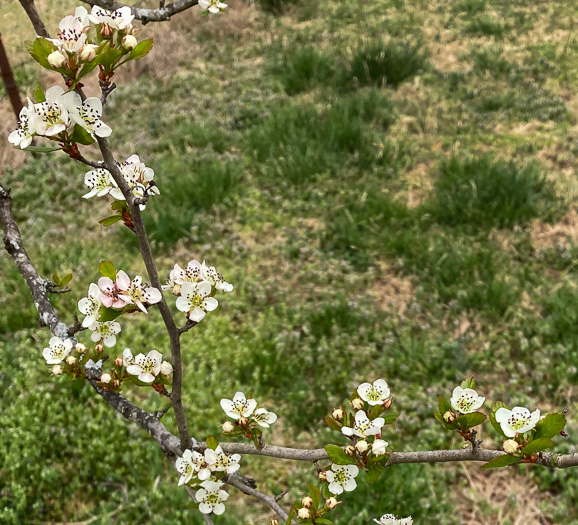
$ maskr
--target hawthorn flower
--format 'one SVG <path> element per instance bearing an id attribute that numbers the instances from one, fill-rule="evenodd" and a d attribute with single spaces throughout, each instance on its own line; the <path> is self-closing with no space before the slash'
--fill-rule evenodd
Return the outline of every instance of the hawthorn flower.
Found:
<path id="1" fill-rule="evenodd" d="M 496 420 L 500 425 L 505 435 L 510 438 L 514 437 L 518 434 L 522 434 L 531 430 L 535 427 L 536 423 L 540 420 L 540 410 L 536 410 L 531 413 L 527 408 L 521 407 L 515 407 L 511 410 L 504 408 L 500 408 L 496 411 L 495 416 Z"/>
<path id="2" fill-rule="evenodd" d="M 161 301 L 162 296 L 160 291 L 153 287 L 145 287 L 142 283 L 142 276 L 137 276 L 131 281 L 127 274 L 122 270 L 117 273 L 116 284 L 119 290 L 119 298 L 127 303 L 136 305 L 139 309 L 145 313 L 148 313 L 144 303 L 151 305 Z"/>
<path id="3" fill-rule="evenodd" d="M 68 355 L 72 349 L 72 341 L 69 339 L 62 340 L 61 338 L 57 337 L 52 337 L 49 342 L 49 347 L 43 349 L 43 356 L 45 359 L 47 364 L 55 365 L 56 364 L 60 364 Z"/>
<path id="4" fill-rule="evenodd" d="M 88 292 L 88 296 L 82 299 L 78 303 L 78 308 L 81 313 L 85 314 L 85 318 L 83 321 L 82 326 L 86 328 L 94 324 L 97 320 L 99 315 L 101 304 L 99 287 L 95 284 L 91 282 Z"/>
<path id="5" fill-rule="evenodd" d="M 90 335 L 93 342 L 103 341 L 103 344 L 107 347 L 113 347 L 116 343 L 116 335 L 121 331 L 121 327 L 119 323 L 115 321 L 100 322 L 96 321 L 88 328 L 94 332 Z"/>
<path id="6" fill-rule="evenodd" d="M 474 412 L 480 408 L 485 403 L 485 397 L 479 396 L 475 390 L 467 388 L 465 390 L 458 385 L 453 391 L 450 403 L 453 409 L 463 414 L 466 414 Z"/>
<path id="7" fill-rule="evenodd" d="M 333 494 L 337 495 L 341 494 L 345 491 L 349 492 L 354 490 L 357 486 L 356 482 L 354 478 L 358 475 L 359 471 L 358 467 L 354 465 L 342 465 L 332 464 L 331 469 L 326 472 L 327 480 L 329 483 L 328 490 Z"/>
<path id="8" fill-rule="evenodd" d="M 111 135 L 112 129 L 101 121 L 102 111 L 102 103 L 100 99 L 96 97 L 90 97 L 83 101 L 78 93 L 71 91 L 62 96 L 63 103 L 69 114 L 70 119 L 82 127 L 92 136 L 107 137 Z"/>
<path id="9" fill-rule="evenodd" d="M 410 517 L 405 518 L 397 518 L 392 514 L 385 514 L 379 519 L 374 519 L 374 522 L 379 525 L 412 525 L 414 520 Z"/>
<path id="10" fill-rule="evenodd" d="M 372 406 L 379 405 L 383 403 L 390 395 L 390 391 L 386 381 L 382 379 L 378 379 L 371 384 L 366 382 L 360 385 L 357 390 L 358 393 L 361 398 Z"/>
<path id="11" fill-rule="evenodd" d="M 212 13 L 218 13 L 222 10 L 228 7 L 228 5 L 218 0 L 199 0 L 198 3 L 202 10 L 207 10 Z"/>
<path id="12" fill-rule="evenodd" d="M 220 404 L 227 416 L 236 420 L 242 417 L 249 417 L 254 411 L 257 405 L 256 399 L 246 399 L 244 393 L 237 391 L 232 401 L 227 399 L 221 399 Z"/>
<path id="13" fill-rule="evenodd" d="M 187 448 L 184 452 L 182 457 L 176 459 L 176 469 L 181 475 L 178 484 L 180 486 L 189 482 L 197 469 L 196 467 L 196 463 L 193 462 L 193 456 L 194 452 Z"/>
<path id="14" fill-rule="evenodd" d="M 113 29 L 117 29 L 121 30 L 129 28 L 134 18 L 130 7 L 126 6 L 120 8 L 112 12 L 93 5 L 91 12 L 88 16 L 89 20 L 96 25 L 103 24 Z"/>
<path id="15" fill-rule="evenodd" d="M 84 30 L 84 26 L 80 19 L 76 16 L 70 15 L 65 17 L 60 21 L 57 33 L 58 39 L 50 39 L 59 49 L 59 50 L 72 53 L 77 53 L 85 43 L 87 38 Z"/>
<path id="16" fill-rule="evenodd" d="M 132 375 L 137 375 L 139 380 L 145 383 L 152 383 L 160 371 L 162 359 L 162 355 L 156 350 L 151 350 L 146 356 L 141 353 L 136 356 L 132 365 L 127 366 L 127 372 Z"/>
<path id="17" fill-rule="evenodd" d="M 225 509 L 223 502 L 227 500 L 229 496 L 227 492 L 221 489 L 223 482 L 206 480 L 201 483 L 201 488 L 196 492 L 195 497 L 200 504 L 199 509 L 201 513 L 206 514 L 214 513 L 216 515 L 220 515 L 224 513 Z"/>
<path id="18" fill-rule="evenodd" d="M 371 450 L 372 454 L 377 455 L 377 456 L 386 454 L 387 450 L 386 449 L 389 444 L 388 442 L 381 439 L 376 439 L 372 444 L 372 448 Z"/>
<path id="19" fill-rule="evenodd" d="M 212 471 L 223 471 L 230 475 L 240 469 L 239 462 L 241 458 L 241 454 L 225 454 L 220 445 L 214 450 L 207 448 L 205 451 L 205 460 Z"/>
<path id="20" fill-rule="evenodd" d="M 376 418 L 370 421 L 366 414 L 362 409 L 355 414 L 355 423 L 353 427 L 342 426 L 341 430 L 343 434 L 349 437 L 355 435 L 361 438 L 365 438 L 369 436 L 375 435 L 381 432 L 381 429 L 385 423 L 384 418 Z"/>
<path id="21" fill-rule="evenodd" d="M 177 264 L 175 264 L 174 269 L 170 273 L 170 281 L 173 285 L 176 284 L 182 285 L 186 282 L 195 283 L 202 281 L 202 264 L 195 260 L 193 260 L 188 263 L 186 268 L 182 268 Z"/>
<path id="22" fill-rule="evenodd" d="M 255 411 L 253 415 L 253 419 L 262 427 L 267 428 L 272 424 L 276 422 L 277 416 L 275 413 L 269 412 L 264 408 L 260 408 Z"/>
<path id="23" fill-rule="evenodd" d="M 156 195 L 160 194 L 159 189 L 155 186 L 153 181 L 154 175 L 154 171 L 141 162 L 139 156 L 135 154 L 129 157 L 124 161 L 117 164 L 132 193 L 137 197 L 144 197 L 145 194 L 150 195 Z M 111 178 L 111 183 L 113 187 L 110 194 L 115 200 L 125 200 L 125 199 L 115 180 Z M 143 211 L 146 207 L 145 203 L 138 206 Z"/>
<path id="24" fill-rule="evenodd" d="M 203 260 L 202 267 L 202 273 L 204 280 L 208 281 L 218 290 L 229 292 L 233 291 L 233 285 L 225 281 L 221 274 L 216 271 L 215 267 L 207 267 Z"/>
<path id="25" fill-rule="evenodd" d="M 129 348 L 125 348 L 123 352 L 123 356 L 122 361 L 123 366 L 128 367 L 135 364 L 135 359 L 130 349 Z"/>
<path id="26" fill-rule="evenodd" d="M 28 119 L 29 133 L 41 135 L 49 137 L 60 134 L 66 129 L 69 123 L 69 119 L 68 112 L 64 106 L 62 98 L 64 91 L 62 87 L 58 86 L 53 86 L 45 92 L 45 101 L 33 105 L 33 111 L 29 112 Z"/>
<path id="27" fill-rule="evenodd" d="M 28 98 L 28 107 L 23 107 L 20 112 L 19 117 L 19 124 L 18 128 L 10 133 L 8 137 L 9 142 L 15 146 L 25 150 L 32 142 L 33 132 L 30 131 L 29 124 L 29 117 L 32 110 L 33 112 L 33 107 L 32 102 Z"/>
<path id="28" fill-rule="evenodd" d="M 82 197 L 86 199 L 96 196 L 100 197 L 110 193 L 114 186 L 112 177 L 109 171 L 103 168 L 97 168 L 90 171 L 85 174 L 84 183 L 91 190 Z"/>
<path id="29" fill-rule="evenodd" d="M 120 289 L 116 282 L 114 282 L 108 277 L 100 277 L 98 283 L 100 291 L 100 300 L 106 307 L 119 308 L 123 308 L 127 303 L 119 297 Z M 126 275 L 123 271 L 117 273 L 117 279 L 121 272 Z"/>
<path id="30" fill-rule="evenodd" d="M 202 281 L 198 283 L 184 283 L 181 288 L 181 297 L 178 297 L 176 303 L 177 309 L 187 313 L 188 318 L 192 321 L 199 322 L 205 317 L 206 313 L 216 309 L 218 305 L 218 301 L 214 298 L 210 296 L 212 289 L 211 284 L 207 281 Z"/>

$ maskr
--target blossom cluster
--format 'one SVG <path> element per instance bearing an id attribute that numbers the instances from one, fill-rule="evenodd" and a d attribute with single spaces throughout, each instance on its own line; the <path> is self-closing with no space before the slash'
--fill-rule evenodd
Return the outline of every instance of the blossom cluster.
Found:
<path id="1" fill-rule="evenodd" d="M 250 398 L 248 400 L 243 392 L 236 392 L 232 400 L 228 399 L 221 399 L 220 403 L 221 407 L 227 416 L 234 421 L 226 421 L 222 426 L 224 434 L 231 436 L 243 435 L 248 438 L 258 441 L 261 431 L 258 427 L 268 428 L 277 421 L 277 415 L 262 407 L 257 408 L 257 400 Z"/>
<path id="2" fill-rule="evenodd" d="M 185 313 L 190 321 L 198 323 L 204 318 L 207 312 L 214 311 L 218 306 L 218 301 L 212 296 L 218 291 L 231 292 L 234 286 L 225 281 L 221 274 L 216 271 L 215 267 L 210 267 L 196 260 L 191 260 L 184 269 L 176 264 L 171 272 L 166 285 L 162 288 L 172 290 L 173 294 L 178 296 L 176 303 L 177 309 Z"/>

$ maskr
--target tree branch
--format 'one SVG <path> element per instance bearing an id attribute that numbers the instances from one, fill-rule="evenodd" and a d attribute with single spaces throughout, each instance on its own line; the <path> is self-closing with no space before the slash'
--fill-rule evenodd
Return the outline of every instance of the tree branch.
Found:
<path id="1" fill-rule="evenodd" d="M 149 22 L 158 22 L 170 20 L 170 17 L 188 9 L 198 4 L 198 0 L 178 0 L 157 9 L 151 9 L 135 7 L 131 7 L 131 10 L 136 19 L 140 20 L 145 24 Z M 126 5 L 114 0 L 81 0 L 92 6 L 96 5 L 108 10 L 115 10 L 124 7 Z"/>
<path id="2" fill-rule="evenodd" d="M 46 38 L 50 38 L 50 36 L 43 21 L 42 20 L 37 10 L 33 0 L 19 0 L 22 6 L 26 12 L 35 30 L 37 35 Z"/>

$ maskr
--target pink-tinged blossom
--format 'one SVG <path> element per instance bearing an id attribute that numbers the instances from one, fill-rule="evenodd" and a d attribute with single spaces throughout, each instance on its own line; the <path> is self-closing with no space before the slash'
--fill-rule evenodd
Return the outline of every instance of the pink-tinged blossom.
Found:
<path id="1" fill-rule="evenodd" d="M 122 308 L 126 305 L 126 301 L 120 298 L 121 291 L 118 284 L 119 275 L 122 273 L 121 279 L 125 283 L 124 276 L 129 280 L 125 272 L 121 271 L 117 273 L 116 283 L 108 277 L 101 277 L 98 281 L 98 285 L 101 292 L 100 297 L 101 302 L 107 307 L 118 308 Z"/>

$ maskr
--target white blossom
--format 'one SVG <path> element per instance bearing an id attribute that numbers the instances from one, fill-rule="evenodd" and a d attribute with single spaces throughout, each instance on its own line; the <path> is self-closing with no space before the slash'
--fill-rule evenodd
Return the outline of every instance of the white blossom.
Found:
<path id="1" fill-rule="evenodd" d="M 159 195 L 160 191 L 153 181 L 154 177 L 154 171 L 141 162 L 137 154 L 133 154 L 124 161 L 117 164 L 131 192 L 137 197 L 144 197 L 145 194 L 150 195 Z M 124 196 L 119 188 L 115 180 L 111 178 L 112 187 L 110 194 L 115 200 L 125 200 Z M 142 211 L 146 208 L 146 204 L 140 204 L 139 207 Z"/>
<path id="2" fill-rule="evenodd" d="M 385 423 L 384 418 L 380 417 L 370 421 L 364 410 L 361 410 L 355 413 L 355 423 L 353 427 L 343 426 L 341 430 L 343 434 L 349 437 L 355 435 L 362 438 L 378 434 Z"/>
<path id="3" fill-rule="evenodd" d="M 202 273 L 204 280 L 209 282 L 218 290 L 229 292 L 233 291 L 233 285 L 225 281 L 221 274 L 216 271 L 215 267 L 207 267 L 203 260 L 202 267 Z"/>
<path id="4" fill-rule="evenodd" d="M 222 503 L 227 500 L 229 496 L 227 492 L 221 489 L 223 482 L 206 480 L 201 483 L 201 488 L 196 492 L 195 496 L 196 500 L 200 503 L 199 507 L 200 513 L 207 514 L 213 513 L 217 515 L 223 514 L 225 510 L 225 505 Z"/>
<path id="5" fill-rule="evenodd" d="M 182 457 L 176 459 L 176 469 L 181 475 L 178 484 L 180 486 L 189 482 L 196 470 L 196 465 L 193 461 L 193 456 L 194 452 L 187 448 L 184 452 Z"/>
<path id="6" fill-rule="evenodd" d="M 70 15 L 65 17 L 60 21 L 57 33 L 58 39 L 49 39 L 62 51 L 76 53 L 82 48 L 86 41 L 86 35 L 84 31 L 85 26 L 77 16 Z"/>
<path id="7" fill-rule="evenodd" d="M 522 434 L 531 430 L 535 427 L 536 423 L 540 420 L 540 410 L 536 410 L 531 413 L 527 408 L 521 407 L 515 407 L 511 410 L 504 408 L 500 408 L 496 411 L 495 416 L 496 420 L 500 425 L 505 435 L 510 438 L 514 437 L 518 434 Z"/>
<path id="8" fill-rule="evenodd" d="M 269 426 L 276 422 L 277 416 L 275 413 L 269 412 L 264 408 L 260 408 L 255 411 L 253 415 L 253 419 L 261 426 L 265 428 L 269 428 Z"/>
<path id="9" fill-rule="evenodd" d="M 209 296 L 212 290 L 211 284 L 207 281 L 202 281 L 198 283 L 184 283 L 181 288 L 181 297 L 177 297 L 176 305 L 178 310 L 185 312 L 190 320 L 195 322 L 199 322 L 205 317 L 206 313 L 215 310 L 218 305 L 218 301 L 214 298 Z"/>
<path id="10" fill-rule="evenodd" d="M 412 525 L 414 520 L 410 517 L 405 518 L 397 518 L 392 514 L 385 514 L 379 519 L 374 519 L 374 522 L 379 525 Z"/>
<path id="11" fill-rule="evenodd" d="M 91 338 L 94 343 L 102 340 L 106 347 L 113 347 L 116 343 L 116 335 L 121 331 L 121 327 L 119 323 L 115 321 L 100 322 L 96 321 L 88 328 L 93 331 Z"/>
<path id="12" fill-rule="evenodd" d="M 60 364 L 68 355 L 72 349 L 72 341 L 69 339 L 62 340 L 61 338 L 57 337 L 52 337 L 49 342 L 49 347 L 43 349 L 43 356 L 45 359 L 47 364 Z"/>
<path id="13" fill-rule="evenodd" d="M 249 417 L 254 411 L 257 405 L 256 399 L 246 399 L 244 393 L 237 391 L 232 401 L 228 399 L 221 399 L 220 404 L 227 416 L 237 420 L 241 417 Z"/>
<path id="14" fill-rule="evenodd" d="M 172 288 L 176 284 L 181 285 L 187 282 L 195 283 L 203 281 L 208 281 L 215 289 L 229 292 L 233 290 L 233 285 L 225 281 L 221 274 L 216 271 L 215 267 L 208 267 L 205 262 L 201 263 L 197 260 L 193 260 L 188 263 L 186 268 L 182 268 L 176 263 L 174 268 L 170 273 L 169 284 L 168 288 Z"/>
<path id="15" fill-rule="evenodd" d="M 68 112 L 63 103 L 62 96 L 64 92 L 63 88 L 59 86 L 53 86 L 45 92 L 45 101 L 33 105 L 33 110 L 28 113 L 28 125 L 30 133 L 49 137 L 57 135 L 66 130 L 69 123 Z"/>
<path id="16" fill-rule="evenodd" d="M 120 8 L 112 12 L 94 5 L 88 17 L 91 22 L 95 24 L 103 24 L 115 29 L 120 29 L 120 30 L 129 28 L 134 18 L 130 7 L 126 6 Z"/>
<path id="17" fill-rule="evenodd" d="M 110 136 L 112 132 L 111 128 L 100 120 L 102 115 L 102 103 L 100 99 L 96 97 L 90 97 L 83 101 L 78 93 L 71 91 L 62 96 L 63 103 L 68 112 L 70 119 L 85 129 L 91 136 L 106 137 Z"/>
<path id="18" fill-rule="evenodd" d="M 28 100 L 28 107 L 23 107 L 20 112 L 19 117 L 19 127 L 10 133 L 8 137 L 9 142 L 15 146 L 24 149 L 31 145 L 33 134 L 30 130 L 29 125 L 29 117 L 32 110 L 33 112 L 33 105 L 29 98 Z"/>
<path id="19" fill-rule="evenodd" d="M 377 456 L 386 454 L 387 450 L 386 449 L 389 444 L 387 441 L 380 439 L 375 439 L 375 440 L 372 444 L 372 451 L 371 449 L 372 454 L 377 455 Z"/>
<path id="20" fill-rule="evenodd" d="M 354 490 L 357 486 L 356 482 L 354 478 L 358 475 L 359 471 L 358 467 L 354 465 L 338 465 L 333 463 L 330 470 L 326 472 L 327 481 L 329 482 L 328 490 L 333 494 L 338 495 L 343 493 L 344 491 L 349 492 Z"/>
<path id="21" fill-rule="evenodd" d="M 123 352 L 123 366 L 126 367 L 130 366 L 135 364 L 135 359 L 130 349 L 129 348 L 125 348 Z"/>
<path id="22" fill-rule="evenodd" d="M 137 276 L 131 281 L 127 274 L 122 270 L 117 273 L 116 284 L 119 289 L 119 298 L 130 304 L 135 304 L 139 309 L 145 313 L 148 313 L 145 304 L 151 305 L 160 302 L 162 296 L 160 291 L 153 287 L 146 287 L 142 283 L 142 276 Z"/>
<path id="23" fill-rule="evenodd" d="M 371 384 L 366 382 L 360 385 L 356 390 L 361 398 L 372 406 L 382 404 L 390 395 L 390 391 L 386 381 L 382 379 L 378 379 Z"/>
<path id="24" fill-rule="evenodd" d="M 219 1 L 220 0 L 199 0 L 198 3 L 202 10 L 208 10 L 212 13 L 218 13 L 223 9 L 227 8 L 227 4 Z"/>
<path id="25" fill-rule="evenodd" d="M 225 454 L 220 445 L 214 450 L 207 448 L 205 451 L 205 459 L 212 471 L 223 471 L 230 475 L 240 469 L 239 462 L 241 458 L 241 454 Z"/>
<path id="26" fill-rule="evenodd" d="M 96 284 L 91 283 L 88 292 L 88 296 L 82 299 L 78 303 L 78 310 L 86 316 L 81 325 L 86 328 L 90 326 L 97 321 L 100 311 L 101 304 L 100 297 L 100 290 Z"/>
<path id="27" fill-rule="evenodd" d="M 132 375 L 137 375 L 139 380 L 145 383 L 152 383 L 157 375 L 159 374 L 162 360 L 162 355 L 156 350 L 151 350 L 146 356 L 140 352 L 134 359 L 134 364 L 127 366 L 127 372 Z"/>
<path id="28" fill-rule="evenodd" d="M 474 412 L 480 408 L 485 403 L 485 397 L 479 396 L 475 390 L 467 388 L 465 389 L 459 386 L 454 388 L 450 402 L 453 409 L 463 414 L 466 414 Z"/>
<path id="29" fill-rule="evenodd" d="M 97 168 L 90 171 L 85 174 L 84 183 L 91 190 L 82 197 L 86 199 L 96 196 L 100 197 L 109 193 L 115 187 L 112 181 L 112 177 L 109 171 L 103 168 Z"/>
<path id="30" fill-rule="evenodd" d="M 170 362 L 164 361 L 163 361 L 161 365 L 160 372 L 163 375 L 167 376 L 173 373 L 173 368 Z"/>
<path id="31" fill-rule="evenodd" d="M 89 26 L 90 24 L 89 15 L 85 7 L 81 6 L 80 6 L 75 9 L 74 17 L 75 16 L 83 26 L 85 28 Z"/>

